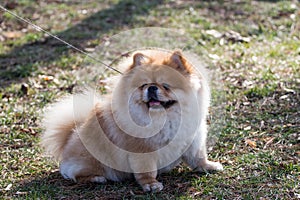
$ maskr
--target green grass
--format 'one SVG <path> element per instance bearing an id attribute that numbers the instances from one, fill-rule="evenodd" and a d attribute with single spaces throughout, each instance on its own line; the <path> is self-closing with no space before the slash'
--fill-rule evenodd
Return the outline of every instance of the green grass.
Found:
<path id="1" fill-rule="evenodd" d="M 300 44 L 299 3 L 295 1 L 242 1 L 234 3 L 227 1 L 137 1 L 130 0 L 120 1 L 87 1 L 83 3 L 71 3 L 67 1 L 55 1 L 51 2 L 22 0 L 12 10 L 28 19 L 35 15 L 33 22 L 56 34 L 82 49 L 92 49 L 99 45 L 106 37 L 129 29 L 149 26 L 171 28 L 185 31 L 187 36 L 198 42 L 193 51 L 200 54 L 210 70 L 218 74 L 221 81 L 213 84 L 213 97 L 217 99 L 220 92 L 215 88 L 222 89 L 220 101 L 224 104 L 222 117 L 224 121 L 217 127 L 212 127 L 213 135 L 219 137 L 209 155 L 211 159 L 221 161 L 225 167 L 224 172 L 209 174 L 192 172 L 182 165 L 171 172 L 157 177 L 165 186 L 163 191 L 156 194 L 144 194 L 136 183 L 132 181 L 117 183 L 110 182 L 104 185 L 85 183 L 76 184 L 70 181 L 64 180 L 58 172 L 57 164 L 44 157 L 38 143 L 42 130 L 40 124 L 42 110 L 50 103 L 63 95 L 73 92 L 73 88 L 78 85 L 74 74 L 84 67 L 85 56 L 48 37 L 25 24 L 18 21 L 10 15 L 1 11 L 1 31 L 6 32 L 17 31 L 23 34 L 18 38 L 5 38 L 0 31 L 0 167 L 1 174 L 0 187 L 0 199 L 261 199 L 299 199 L 300 161 L 299 131 L 300 117 L 299 109 L 300 95 Z M 244 37 L 249 38 L 251 42 L 242 42 L 230 37 L 230 30 L 240 33 Z M 225 36 L 219 39 L 206 32 L 212 28 Z M 4 0 L 4 4 L 11 1 Z"/>

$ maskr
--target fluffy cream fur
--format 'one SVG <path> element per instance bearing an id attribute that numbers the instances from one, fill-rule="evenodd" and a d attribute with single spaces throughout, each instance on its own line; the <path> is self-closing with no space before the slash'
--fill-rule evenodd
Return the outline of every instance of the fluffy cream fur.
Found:
<path id="1" fill-rule="evenodd" d="M 160 50 L 146 50 L 137 52 L 120 64 L 126 71 L 120 78 L 111 95 L 103 98 L 91 91 L 67 97 L 61 101 L 52 105 L 45 113 L 44 121 L 45 131 L 41 139 L 42 146 L 60 162 L 60 171 L 63 176 L 68 179 L 98 182 L 103 183 L 107 180 L 120 181 L 134 177 L 142 187 L 144 191 L 158 191 L 164 188 L 156 179 L 157 174 L 171 169 L 183 160 L 192 168 L 200 171 L 209 170 L 223 170 L 221 163 L 208 161 L 206 150 L 206 136 L 207 132 L 206 121 L 210 97 L 207 81 L 183 55 L 179 51 L 171 52 Z"/>

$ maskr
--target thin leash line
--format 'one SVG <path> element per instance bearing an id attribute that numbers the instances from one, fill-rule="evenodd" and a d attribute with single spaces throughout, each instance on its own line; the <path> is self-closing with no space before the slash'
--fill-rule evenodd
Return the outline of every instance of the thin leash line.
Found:
<path id="1" fill-rule="evenodd" d="M 0 8 L 6 12 L 7 12 L 12 15 L 20 21 L 24 22 L 32 26 L 35 30 L 40 31 L 46 34 L 51 37 L 52 37 L 68 46 L 85 55 L 93 60 L 102 64 L 107 68 L 112 70 L 118 73 L 123 74 L 122 72 L 106 64 L 100 60 L 97 59 L 92 56 L 86 52 L 69 43 L 68 42 L 45 30 L 39 26 L 33 23 L 26 19 L 21 17 L 15 13 L 7 9 L 1 5 L 0 4 Z"/>

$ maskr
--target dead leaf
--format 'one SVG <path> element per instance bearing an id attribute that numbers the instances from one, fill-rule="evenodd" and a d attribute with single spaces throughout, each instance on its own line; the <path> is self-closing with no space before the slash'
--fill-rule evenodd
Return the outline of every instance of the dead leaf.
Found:
<path id="1" fill-rule="evenodd" d="M 8 184 L 6 188 L 3 190 L 7 191 L 11 190 L 11 189 L 13 185 L 11 184 L 12 183 Z"/>
<path id="2" fill-rule="evenodd" d="M 229 31 L 225 33 L 224 33 L 222 37 L 226 39 L 227 41 L 236 42 L 241 42 L 248 43 L 252 40 L 248 37 L 244 37 L 240 35 L 241 34 L 237 32 L 230 30 L 232 31 Z"/>
<path id="3" fill-rule="evenodd" d="M 4 42 L 5 40 L 5 39 L 1 34 L 0 36 L 0 42 Z M 1 32 L 1 27 L 0 30 Z"/>
<path id="4" fill-rule="evenodd" d="M 256 142 L 249 139 L 246 139 L 245 142 L 246 144 L 253 148 L 256 148 Z"/>
<path id="5" fill-rule="evenodd" d="M 207 34 L 212 36 L 216 38 L 218 38 L 222 37 L 223 34 L 219 32 L 216 30 L 212 30 L 214 29 L 210 30 L 207 30 L 206 32 Z"/>
<path id="6" fill-rule="evenodd" d="M 194 197 L 199 195 L 203 193 L 204 192 L 195 192 L 191 195 Z"/>
<path id="7" fill-rule="evenodd" d="M 35 12 L 32 16 L 31 20 L 32 18 L 32 20 L 36 20 L 40 18 L 40 14 L 39 14 Z"/>
<path id="8" fill-rule="evenodd" d="M 16 195 L 27 195 L 29 193 L 25 191 L 26 192 L 22 191 L 18 191 L 17 190 Z"/>
<path id="9" fill-rule="evenodd" d="M 286 99 L 290 96 L 288 95 L 284 95 L 282 96 L 278 99 L 282 100 Z"/>
<path id="10" fill-rule="evenodd" d="M 84 50 L 87 52 L 94 52 L 95 50 L 95 48 L 85 48 Z"/>
<path id="11" fill-rule="evenodd" d="M 208 54 L 209 57 L 214 60 L 220 60 L 220 57 L 218 55 L 214 54 Z"/>
<path id="12" fill-rule="evenodd" d="M 2 35 L 5 37 L 9 39 L 13 39 L 22 37 L 23 35 L 23 33 L 19 31 L 9 31 L 5 32 L 2 32 Z"/>
<path id="13" fill-rule="evenodd" d="M 41 75 L 38 77 L 45 81 L 51 81 L 55 78 L 53 76 Z"/>
<path id="14" fill-rule="evenodd" d="M 273 138 L 268 138 L 268 139 L 265 144 L 263 148 L 264 149 L 270 144 L 272 143 L 275 138 L 276 137 L 271 137 Z"/>

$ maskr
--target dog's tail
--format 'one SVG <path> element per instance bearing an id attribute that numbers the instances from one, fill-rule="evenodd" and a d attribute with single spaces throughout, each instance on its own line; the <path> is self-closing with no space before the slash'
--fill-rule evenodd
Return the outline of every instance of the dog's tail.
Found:
<path id="1" fill-rule="evenodd" d="M 79 94 L 69 96 L 58 102 L 53 104 L 44 112 L 43 125 L 45 130 L 41 138 L 41 145 L 45 150 L 46 154 L 53 156 L 56 160 L 60 160 L 65 146 L 75 129 L 79 127 L 85 120 L 94 108 L 96 103 L 97 99 L 94 93 L 90 91 Z"/>

